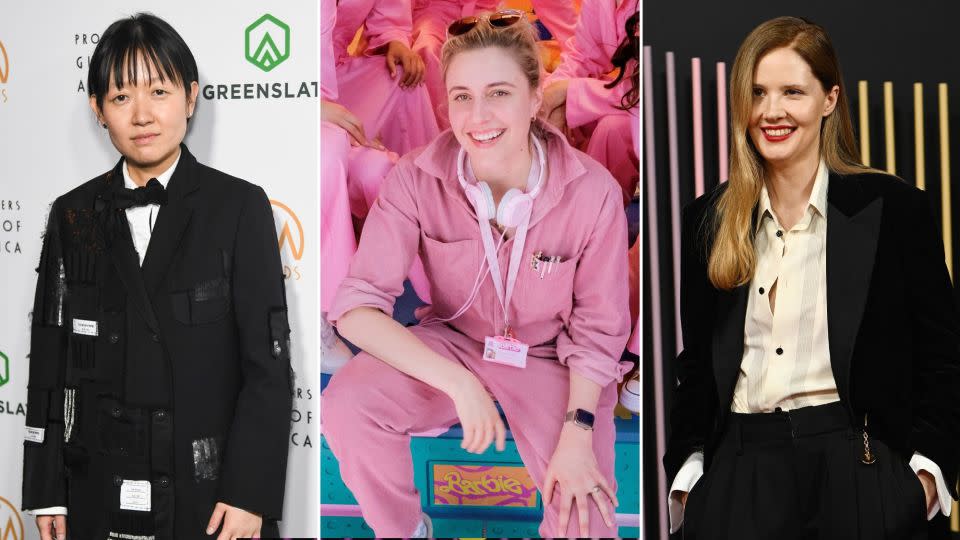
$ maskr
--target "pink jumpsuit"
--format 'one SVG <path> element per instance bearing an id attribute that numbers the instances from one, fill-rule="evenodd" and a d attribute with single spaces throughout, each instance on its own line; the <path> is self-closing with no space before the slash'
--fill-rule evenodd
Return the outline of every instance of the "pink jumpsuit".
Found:
<path id="1" fill-rule="evenodd" d="M 375 199 L 381 183 L 398 159 L 396 154 L 363 147 L 351 148 L 346 131 L 331 123 L 321 122 L 321 258 L 323 265 L 321 276 L 321 312 L 328 312 L 335 293 L 346 274 L 357 246 L 352 216 L 364 218 Z M 322 0 L 321 6 L 321 96 L 323 100 L 337 102 L 339 96 L 332 38 L 337 17 L 336 0 Z M 418 259 L 409 277 L 422 300 L 429 302 L 428 287 Z"/>
<path id="2" fill-rule="evenodd" d="M 596 412 L 594 450 L 601 472 L 615 488 L 613 409 L 617 401 L 617 383 L 629 367 L 618 363 L 629 334 L 626 221 L 618 185 L 601 165 L 570 146 L 559 132 L 545 127 L 548 176 L 535 204 L 510 312 L 516 337 L 531 346 L 525 369 L 485 362 L 481 358 L 484 338 L 500 331 L 493 323 L 499 305 L 489 275 L 484 281 L 476 301 L 462 316 L 449 323 L 411 327 L 411 331 L 429 347 L 473 372 L 502 406 L 524 464 L 541 491 L 547 465 L 557 445 L 568 403 L 570 369 L 603 387 Z M 403 157 L 391 173 L 367 221 L 360 247 L 329 313 L 331 323 L 355 307 L 370 306 L 391 314 L 407 268 L 415 255 L 422 254 L 431 288 L 433 314 L 442 318 L 454 314 L 468 296 L 484 256 L 476 215 L 458 182 L 455 163 L 459 145 L 451 133 L 444 133 L 429 146 Z M 363 516 L 378 536 L 409 536 L 420 520 L 420 497 L 414 486 L 409 433 L 451 426 L 458 421 L 453 402 L 444 393 L 391 367 L 363 351 L 334 375 L 322 397 L 321 428 L 340 463 L 342 478 L 360 504 Z M 535 252 L 563 257 L 561 262 L 542 278 L 529 262 Z M 545 508 L 540 533 L 552 537 L 558 528 L 559 500 Z M 617 527 L 608 528 L 593 504 L 590 508 L 590 536 L 616 536 Z M 500 268 L 507 268 L 512 238 L 499 251 Z M 568 536 L 578 536 L 578 517 L 571 514 Z"/>
<path id="3" fill-rule="evenodd" d="M 373 55 L 372 51 L 393 41 L 400 41 L 410 46 L 412 29 L 410 0 L 341 0 L 336 6 L 337 18 L 332 40 L 337 79 L 339 84 L 339 102 L 361 119 L 368 137 L 377 138 L 390 150 L 402 155 L 415 148 L 425 145 L 439 133 L 428 92 L 422 85 L 406 90 L 398 86 L 402 76 L 402 67 L 398 65 L 396 78 L 391 80 L 383 54 Z M 360 26 L 364 26 L 362 53 L 356 56 L 349 56 L 347 49 Z"/>
<path id="4" fill-rule="evenodd" d="M 570 40 L 561 56 L 561 63 L 545 82 L 545 86 L 557 80 L 569 80 L 566 103 L 566 119 L 569 129 L 580 129 L 589 138 L 584 151 L 606 166 L 621 185 L 625 203 L 632 199 L 639 177 L 639 159 L 631 139 L 631 124 L 638 124 L 637 108 L 627 111 L 616 109 L 630 84 L 626 77 L 613 89 L 603 88 L 611 80 L 607 75 L 613 68 L 610 59 L 625 36 L 625 21 L 638 10 L 638 0 L 594 0 L 583 2 L 580 19 L 574 37 Z"/>

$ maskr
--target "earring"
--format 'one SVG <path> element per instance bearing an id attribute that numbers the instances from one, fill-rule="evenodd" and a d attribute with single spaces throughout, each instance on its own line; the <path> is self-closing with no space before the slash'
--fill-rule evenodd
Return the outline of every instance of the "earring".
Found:
<path id="1" fill-rule="evenodd" d="M 101 122 L 102 128 L 107 129 L 107 127 L 108 127 L 106 122 L 102 122 L 102 124 Z"/>

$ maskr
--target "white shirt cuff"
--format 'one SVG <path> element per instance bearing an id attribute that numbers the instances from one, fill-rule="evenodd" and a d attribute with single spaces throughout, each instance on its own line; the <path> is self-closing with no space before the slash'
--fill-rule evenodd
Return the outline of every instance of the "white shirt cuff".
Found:
<path id="1" fill-rule="evenodd" d="M 936 484 L 937 494 L 937 499 L 927 516 L 928 520 L 932 520 L 936 515 L 938 511 L 949 517 L 952 510 L 952 500 L 941 470 L 937 464 L 928 458 L 919 453 L 914 453 L 909 463 L 912 470 L 917 473 L 921 470 L 925 470 L 934 476 Z"/>
<path id="2" fill-rule="evenodd" d="M 678 472 L 671 486 L 668 498 L 668 504 L 671 534 L 677 532 L 683 524 L 684 512 L 684 507 L 681 501 L 681 493 L 688 493 L 704 474 L 704 452 L 695 452 L 688 457 Z"/>
<path id="3" fill-rule="evenodd" d="M 48 507 L 44 508 L 29 510 L 25 510 L 28 512 L 36 516 L 53 515 L 67 515 L 68 513 L 66 507 Z"/>

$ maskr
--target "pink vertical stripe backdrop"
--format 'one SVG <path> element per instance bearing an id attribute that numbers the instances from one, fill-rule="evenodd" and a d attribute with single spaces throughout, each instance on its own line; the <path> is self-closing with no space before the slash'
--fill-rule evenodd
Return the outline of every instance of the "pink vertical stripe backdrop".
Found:
<path id="1" fill-rule="evenodd" d="M 650 298 L 652 320 L 653 364 L 657 456 L 662 456 L 665 452 L 665 429 L 663 371 L 663 358 L 659 267 L 657 213 L 657 189 L 655 164 L 653 86 L 651 50 L 650 46 L 644 46 L 644 77 L 646 82 L 644 96 L 645 134 L 644 132 L 647 175 L 646 207 L 647 211 L 647 229 L 649 237 Z M 658 509 L 660 528 L 660 540 L 667 540 L 667 513 L 666 502 L 662 496 L 658 496 L 656 501 Z M 667 490 L 665 472 L 662 467 L 657 467 L 658 494 L 665 494 Z"/>
<path id="2" fill-rule="evenodd" d="M 678 140 L 675 61 L 674 52 L 666 52 L 666 58 L 668 133 L 670 202 L 671 212 L 671 245 L 673 264 L 673 296 L 675 320 L 675 339 L 678 352 L 682 346 L 682 334 L 680 330 L 680 245 L 680 204 L 679 181 Z"/>
<path id="3" fill-rule="evenodd" d="M 703 133 L 702 98 L 701 77 L 701 65 L 700 58 L 691 58 L 693 128 L 695 196 L 699 198 L 704 192 Z"/>
<path id="4" fill-rule="evenodd" d="M 722 183 L 728 179 L 728 142 L 727 109 L 725 62 L 718 62 L 716 67 L 717 89 L 717 110 L 718 132 L 718 181 Z"/>

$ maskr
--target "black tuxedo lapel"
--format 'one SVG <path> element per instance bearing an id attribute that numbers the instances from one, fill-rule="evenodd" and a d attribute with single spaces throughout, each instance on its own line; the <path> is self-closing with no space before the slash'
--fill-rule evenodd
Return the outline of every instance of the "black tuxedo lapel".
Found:
<path id="1" fill-rule="evenodd" d="M 833 374 L 841 399 L 849 403 L 851 357 L 854 344 L 862 319 L 874 265 L 882 213 L 883 198 L 870 198 L 860 189 L 856 181 L 831 174 L 828 192 L 828 217 L 827 221 L 826 268 L 829 349 Z"/>
<path id="2" fill-rule="evenodd" d="M 101 232 L 106 241 L 106 248 L 110 259 L 113 263 L 131 301 L 150 329 L 155 333 L 160 333 L 159 324 L 143 281 L 139 258 L 134 247 L 125 213 L 123 210 L 114 209 L 111 203 L 105 201 L 104 194 L 109 191 L 115 192 L 124 189 L 122 166 L 122 158 L 110 175 L 110 179 L 105 186 L 104 193 L 98 194 L 95 210 L 101 213 Z M 107 200 L 111 199 L 108 193 Z"/>
<path id="3" fill-rule="evenodd" d="M 717 395 L 721 404 L 727 404 L 727 411 L 729 408 L 743 355 L 744 339 L 744 328 L 748 297 L 749 283 L 730 291 L 720 291 L 718 296 L 715 329 L 713 339 L 713 365 L 717 387 Z"/>
<path id="4" fill-rule="evenodd" d="M 190 221 L 192 210 L 186 203 L 187 197 L 200 186 L 195 171 L 197 164 L 196 160 L 189 152 L 185 146 L 181 145 L 181 156 L 176 169 L 167 185 L 168 201 L 160 210 L 151 237 L 142 268 L 143 277 L 147 291 L 152 295 L 160 284 L 178 248 L 183 233 Z"/>

